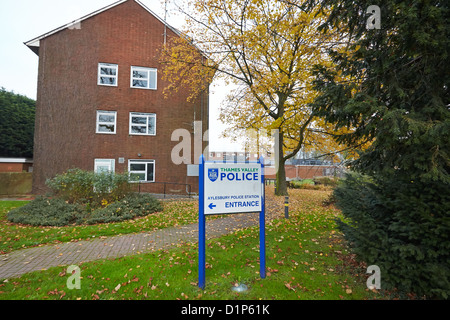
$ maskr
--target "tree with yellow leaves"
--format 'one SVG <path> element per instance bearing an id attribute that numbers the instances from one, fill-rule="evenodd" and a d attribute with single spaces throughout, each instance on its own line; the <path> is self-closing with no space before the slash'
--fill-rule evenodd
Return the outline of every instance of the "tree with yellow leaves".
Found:
<path id="1" fill-rule="evenodd" d="M 242 0 L 193 0 L 187 2 L 186 8 L 179 8 L 187 15 L 187 28 L 190 32 L 184 37 L 171 39 L 162 52 L 161 60 L 165 67 L 163 71 L 165 78 L 173 84 L 166 89 L 171 90 L 184 86 L 189 86 L 194 96 L 206 89 L 213 77 L 222 77 L 236 88 L 229 95 L 228 102 L 221 110 L 221 119 L 232 126 L 236 134 L 242 135 L 242 130 L 255 129 L 277 132 L 275 144 L 277 158 L 276 195 L 287 195 L 285 168 L 285 162 L 296 155 L 301 149 L 322 150 L 326 153 L 338 148 L 330 133 L 330 126 L 315 115 L 309 105 L 317 96 L 312 87 L 313 78 L 311 71 L 314 64 L 328 65 L 329 59 L 326 53 L 328 48 L 341 45 L 336 33 L 317 33 L 317 27 L 325 21 L 324 13 L 313 8 L 305 9 L 302 5 L 304 1 Z"/>

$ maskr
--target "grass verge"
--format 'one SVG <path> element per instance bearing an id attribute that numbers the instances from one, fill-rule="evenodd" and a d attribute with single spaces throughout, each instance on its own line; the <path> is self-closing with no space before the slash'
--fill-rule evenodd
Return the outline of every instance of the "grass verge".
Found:
<path id="1" fill-rule="evenodd" d="M 14 250 L 53 243 L 88 240 L 93 237 L 110 236 L 133 233 L 146 232 L 173 226 L 188 224 L 197 222 L 198 218 L 197 201 L 167 201 L 163 202 L 164 210 L 144 217 L 116 223 L 110 223 L 91 225 L 75 225 L 60 227 L 35 227 L 27 225 L 15 224 L 8 221 L 6 217 L 7 213 L 14 208 L 25 205 L 28 201 L 0 201 L 0 254 L 4 254 Z"/>
<path id="2" fill-rule="evenodd" d="M 259 228 L 248 228 L 220 238 L 207 241 L 206 254 L 206 287 L 204 291 L 197 286 L 198 268 L 197 252 L 198 248 L 196 243 L 178 243 L 176 248 L 131 256 L 113 260 L 103 260 L 80 264 L 81 272 L 81 289 L 68 290 L 67 283 L 70 276 L 67 272 L 67 266 L 56 267 L 48 270 L 26 274 L 20 278 L 10 279 L 0 283 L 0 299 L 79 300 L 137 300 L 141 299 L 164 300 L 260 300 L 322 300 L 373 299 L 382 297 L 377 293 L 370 291 L 366 288 L 363 268 L 344 262 L 349 255 L 340 234 L 336 232 L 334 218 L 340 213 L 333 206 L 323 207 L 322 202 L 329 193 L 320 191 L 306 190 L 292 190 L 291 195 L 291 210 L 289 219 L 277 219 L 269 221 L 266 226 L 266 236 L 267 278 L 261 279 L 259 275 Z M 243 293 L 237 293 L 231 290 L 233 286 L 240 283 L 246 284 L 250 290 Z M 196 211 L 195 205 L 190 209 L 180 204 L 168 203 L 176 208 L 181 205 L 182 211 Z"/>

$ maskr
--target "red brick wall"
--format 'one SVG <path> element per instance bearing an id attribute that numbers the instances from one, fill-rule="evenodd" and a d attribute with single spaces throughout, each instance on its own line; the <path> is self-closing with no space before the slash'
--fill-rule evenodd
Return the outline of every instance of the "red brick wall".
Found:
<path id="1" fill-rule="evenodd" d="M 128 159 L 141 159 L 156 160 L 156 181 L 161 181 L 192 184 L 195 191 L 198 187 L 198 178 L 186 178 L 186 165 L 175 166 L 171 160 L 171 150 L 179 142 L 171 142 L 171 134 L 176 129 L 183 128 L 192 131 L 190 123 L 195 120 L 204 122 L 203 130 L 208 130 L 207 96 L 202 105 L 199 100 L 189 104 L 186 100 L 188 91 L 182 89 L 176 94 L 165 99 L 161 93 L 167 85 L 162 79 L 162 68 L 158 61 L 158 51 L 163 43 L 164 25 L 134 1 L 128 1 L 81 22 L 81 29 L 64 30 L 41 40 L 39 54 L 39 70 L 35 136 L 33 192 L 40 193 L 45 192 L 45 180 L 74 167 L 86 170 L 94 170 L 94 159 L 115 159 L 116 172 L 123 172 L 128 169 Z M 129 112 L 157 113 L 156 136 L 129 136 Z M 158 68 L 158 87 L 157 91 L 130 88 L 130 66 Z M 117 111 L 116 135 L 96 134 L 96 110 Z M 118 87 L 97 86 L 98 63 L 109 63 L 118 64 Z M 125 158 L 125 164 L 119 164 L 118 157 Z M 167 28 L 168 36 L 177 36 Z"/>
<path id="2" fill-rule="evenodd" d="M 33 165 L 30 163 L 0 163 L 0 172 L 18 172 L 20 173 L 26 171 L 24 172 L 28 172 L 29 168 Z"/>
<path id="3" fill-rule="evenodd" d="M 286 177 L 291 179 L 297 177 L 303 179 L 311 179 L 315 177 L 325 175 L 324 169 L 333 169 L 333 166 L 298 166 L 286 165 L 285 167 Z M 275 167 L 265 167 L 265 178 L 271 179 L 275 179 L 276 175 Z"/>

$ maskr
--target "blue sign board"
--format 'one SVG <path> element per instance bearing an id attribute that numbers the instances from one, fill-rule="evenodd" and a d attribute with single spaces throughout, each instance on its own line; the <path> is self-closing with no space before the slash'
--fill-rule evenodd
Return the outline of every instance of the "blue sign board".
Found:
<path id="1" fill-rule="evenodd" d="M 205 284 L 205 215 L 240 213 L 259 212 L 260 219 L 260 274 L 261 278 L 265 278 L 265 205 L 264 182 L 264 171 L 263 160 L 262 156 L 258 162 L 234 163 L 230 163 L 205 161 L 203 154 L 200 158 L 199 173 L 199 287 L 204 288 Z"/>

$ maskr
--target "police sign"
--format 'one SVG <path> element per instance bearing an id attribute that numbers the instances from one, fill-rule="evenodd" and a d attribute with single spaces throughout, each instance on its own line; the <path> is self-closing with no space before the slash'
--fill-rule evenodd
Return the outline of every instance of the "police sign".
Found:
<path id="1" fill-rule="evenodd" d="M 261 166 L 259 163 L 214 163 L 206 162 L 204 165 L 205 174 L 204 185 L 204 202 L 205 214 L 226 214 L 233 213 L 256 212 L 261 211 L 262 187 L 263 189 Z"/>
<path id="2" fill-rule="evenodd" d="M 264 160 L 262 156 L 258 162 L 248 163 L 238 163 L 206 162 L 202 154 L 199 160 L 199 257 L 199 270 L 198 274 L 199 280 L 198 284 L 200 288 L 204 289 L 205 285 L 206 245 L 206 215 L 220 214 L 241 213 L 259 212 L 260 240 L 260 276 L 264 279 L 266 275 L 265 270 L 265 205 L 264 182 Z"/>

